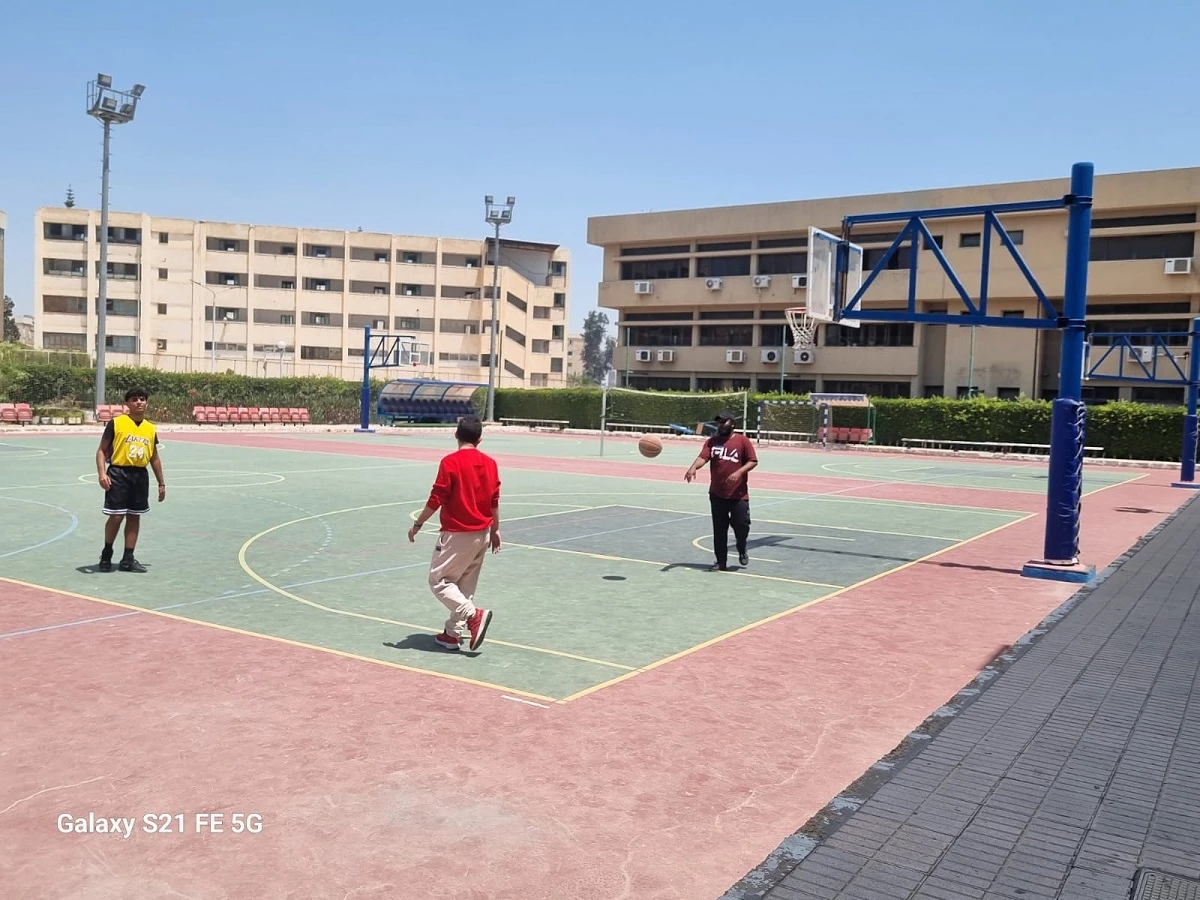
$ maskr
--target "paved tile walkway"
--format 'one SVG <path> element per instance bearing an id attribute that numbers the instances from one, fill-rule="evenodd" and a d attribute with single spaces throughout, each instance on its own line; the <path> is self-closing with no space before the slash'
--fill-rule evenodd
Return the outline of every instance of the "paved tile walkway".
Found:
<path id="1" fill-rule="evenodd" d="M 1181 879 L 1200 879 L 1200 498 L 1190 501 L 932 717 L 730 891 L 722 900 L 1126 900 L 1137 882 L 1159 877 L 1159 898 L 1200 898 L 1200 886 L 1138 872 L 1156 869 Z"/>

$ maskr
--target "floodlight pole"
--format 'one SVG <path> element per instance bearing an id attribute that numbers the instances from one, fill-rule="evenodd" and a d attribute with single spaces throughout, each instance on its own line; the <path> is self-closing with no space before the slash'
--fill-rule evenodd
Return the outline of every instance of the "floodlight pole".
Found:
<path id="1" fill-rule="evenodd" d="M 97 340 L 94 406 L 106 404 L 106 336 L 108 243 L 110 160 L 111 123 L 107 118 L 102 120 L 103 134 L 99 273 L 99 284 L 97 306 Z"/>
<path id="2" fill-rule="evenodd" d="M 494 204 L 492 195 L 486 195 L 485 200 L 485 221 L 495 226 L 495 234 L 493 250 L 493 286 L 491 302 L 491 316 L 488 391 L 487 398 L 486 421 L 490 423 L 495 422 L 495 398 L 497 374 L 499 267 L 501 225 L 511 222 L 516 197 L 508 196 L 505 205 Z"/>
<path id="3" fill-rule="evenodd" d="M 138 100 L 144 91 L 144 85 L 136 84 L 129 92 L 112 89 L 112 77 L 101 72 L 94 81 L 89 83 L 88 114 L 102 123 L 103 131 L 100 243 L 98 280 L 96 369 L 94 406 L 106 403 L 106 337 L 109 198 L 111 128 L 112 124 L 125 124 L 133 121 Z"/>

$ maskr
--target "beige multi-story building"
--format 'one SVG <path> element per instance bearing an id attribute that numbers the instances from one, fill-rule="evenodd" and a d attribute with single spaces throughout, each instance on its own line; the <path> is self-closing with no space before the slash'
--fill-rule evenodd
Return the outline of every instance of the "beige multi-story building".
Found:
<path id="1" fill-rule="evenodd" d="M 406 367 L 376 371 L 378 378 L 416 377 L 487 383 L 490 354 L 493 239 L 458 239 L 209 222 L 110 212 L 105 360 L 112 365 L 140 365 L 175 371 L 214 371 L 256 375 L 332 375 L 354 380 L 362 376 L 365 327 L 409 338 L 398 345 L 405 351 Z M 504 387 L 556 386 L 565 384 L 570 254 L 559 245 L 500 240 L 497 385 Z M 76 208 L 40 208 L 35 221 L 35 339 L 37 347 L 54 350 L 96 350 L 100 212 Z"/>
<path id="2" fill-rule="evenodd" d="M 1054 397 L 1058 389 L 1061 331 L 863 321 L 858 329 L 836 324 L 820 326 L 813 349 L 798 362 L 783 310 L 806 304 L 809 226 L 840 235 L 847 215 L 1053 199 L 1069 192 L 1069 178 L 901 193 L 590 218 L 588 242 L 604 249 L 598 306 L 618 311 L 617 382 L 637 387 L 679 390 L 763 390 L 852 392 L 887 397 L 947 396 Z M 1117 332 L 1157 332 L 1183 352 L 1193 316 L 1200 315 L 1200 281 L 1194 261 L 1200 189 L 1200 168 L 1096 176 L 1088 284 L 1088 329 L 1094 348 L 1103 348 Z M 1060 311 L 1065 273 L 1067 217 L 1066 210 L 1000 215 L 1000 220 L 1048 298 Z M 982 216 L 924 220 L 970 297 L 978 297 L 982 265 Z M 988 315 L 1003 317 L 1039 316 L 1041 307 L 1009 251 L 993 233 L 988 295 Z M 958 314 L 966 308 L 933 253 L 923 248 L 917 266 L 917 299 L 920 312 Z M 862 309 L 907 309 L 912 248 L 904 245 L 863 295 Z M 1182 387 L 1091 379 L 1083 385 L 1089 403 L 1120 399 L 1176 404 L 1184 399 Z M 906 221 L 856 227 L 850 239 L 864 247 L 864 277 L 875 268 Z M 1166 361 L 1158 362 L 1158 376 L 1176 373 Z M 1100 370 L 1116 373 L 1116 354 Z M 1127 360 L 1124 374 L 1142 371 Z"/>
<path id="3" fill-rule="evenodd" d="M 567 340 L 567 358 L 566 367 L 567 375 L 577 377 L 583 374 L 583 350 L 584 344 L 582 336 L 577 334 L 569 334 Z"/>

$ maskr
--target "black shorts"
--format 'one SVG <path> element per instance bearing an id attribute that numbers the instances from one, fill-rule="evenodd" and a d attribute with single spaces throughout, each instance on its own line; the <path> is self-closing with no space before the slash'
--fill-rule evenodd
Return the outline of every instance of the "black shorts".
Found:
<path id="1" fill-rule="evenodd" d="M 107 515 L 143 515 L 149 513 L 149 473 L 145 467 L 126 467 L 110 465 L 106 471 L 111 480 L 111 486 L 105 494 L 103 512 Z"/>

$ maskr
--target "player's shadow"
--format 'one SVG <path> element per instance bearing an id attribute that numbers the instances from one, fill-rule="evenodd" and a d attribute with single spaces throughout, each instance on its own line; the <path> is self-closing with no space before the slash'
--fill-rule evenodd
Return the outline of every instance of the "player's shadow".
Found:
<path id="1" fill-rule="evenodd" d="M 436 643 L 433 634 L 425 633 L 414 633 L 397 642 L 383 642 L 383 646 L 398 650 L 413 650 L 443 654 L 456 654 L 474 657 L 479 655 L 479 651 L 471 651 L 466 649 L 466 641 L 460 650 L 449 650 Z"/>
<path id="2" fill-rule="evenodd" d="M 76 571 L 82 574 L 121 575 L 140 574 L 119 571 L 118 562 L 114 561 L 111 572 L 101 572 L 99 566 L 99 562 L 76 567 Z M 153 565 L 147 563 L 141 563 L 149 572 Z"/>

